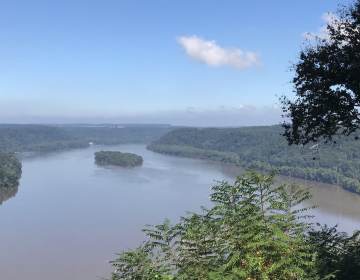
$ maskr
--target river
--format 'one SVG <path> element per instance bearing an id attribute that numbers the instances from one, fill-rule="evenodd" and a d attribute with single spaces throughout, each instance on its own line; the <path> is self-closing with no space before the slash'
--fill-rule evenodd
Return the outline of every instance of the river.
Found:
<path id="1" fill-rule="evenodd" d="M 108 262 L 115 257 L 116 252 L 139 245 L 143 237 L 141 230 L 144 224 L 154 224 L 162 222 L 165 217 L 175 221 L 187 211 L 198 211 L 200 205 L 207 205 L 211 186 L 218 180 L 233 180 L 239 170 L 231 166 L 199 160 L 173 157 L 159 154 L 146 150 L 145 145 L 118 145 L 104 147 L 98 146 L 23 159 L 23 173 L 18 191 L 13 193 L 0 206 L 0 279 L 9 280 L 94 280 L 110 276 L 111 267 Z M 360 196 L 344 191 L 338 187 L 295 180 L 299 183 L 310 185 L 314 196 L 312 203 L 318 206 L 314 211 L 316 221 L 333 225 L 338 223 L 341 230 L 351 232 L 360 226 Z M 144 157 L 144 166 L 131 169 L 97 167 L 94 163 L 94 152 L 102 149 L 132 152 Z M 294 180 L 287 177 L 280 180 Z"/>

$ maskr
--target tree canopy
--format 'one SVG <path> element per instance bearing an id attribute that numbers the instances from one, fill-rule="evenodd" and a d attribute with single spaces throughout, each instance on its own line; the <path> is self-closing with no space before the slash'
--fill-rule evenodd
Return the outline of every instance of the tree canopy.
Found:
<path id="1" fill-rule="evenodd" d="M 69 149 L 88 147 L 90 142 L 97 144 L 111 145 L 129 143 L 149 143 L 157 139 L 164 134 L 172 129 L 170 126 L 153 126 L 149 125 L 127 126 L 122 127 L 109 125 L 98 126 L 64 125 L 24 125 L 0 124 L 0 151 L 5 152 L 50 152 Z"/>
<path id="2" fill-rule="evenodd" d="M 309 209 L 303 207 L 303 202 L 311 196 L 307 191 L 292 185 L 273 185 L 274 174 L 266 175 L 250 172 L 236 179 L 233 184 L 223 181 L 213 186 L 211 195 L 212 207 L 208 209 L 203 208 L 200 213 L 191 213 L 181 219 L 176 225 L 167 220 L 161 225 L 148 226 L 143 230 L 148 239 L 136 249 L 121 253 L 112 263 L 114 270 L 111 280 L 151 280 L 155 279 L 172 280 L 283 280 L 358 279 L 360 268 L 359 256 L 360 242 L 358 232 L 351 236 L 339 232 L 334 228 L 327 227 L 313 228 L 311 224 Z"/>
<path id="3" fill-rule="evenodd" d="M 260 175 L 253 172 L 237 178 L 234 184 L 220 182 L 212 188 L 211 200 L 214 206 L 210 209 L 203 209 L 203 213 L 194 213 L 182 218 L 180 223 L 173 225 L 167 220 L 161 225 L 145 227 L 144 232 L 149 238 L 143 245 L 133 251 L 124 252 L 113 263 L 115 270 L 112 280 L 129 279 L 205 279 L 273 279 L 280 280 L 311 279 L 314 253 L 306 242 L 305 230 L 309 226 L 303 214 L 304 209 L 298 204 L 308 197 L 308 193 L 285 185 L 273 188 L 273 175 Z"/>
<path id="4" fill-rule="evenodd" d="M 117 151 L 100 151 L 95 153 L 95 160 L 96 164 L 104 166 L 108 165 L 112 165 L 126 167 L 133 167 L 138 166 L 143 164 L 143 159 L 141 156 L 131 153 L 124 153 Z"/>
<path id="5" fill-rule="evenodd" d="M 339 134 L 348 135 L 355 132 L 360 127 L 360 115 L 359 111 L 360 101 L 360 0 L 356 0 L 352 6 L 342 9 L 327 26 L 327 36 L 323 38 L 317 38 L 315 43 L 310 43 L 305 49 L 300 52 L 299 61 L 294 65 L 295 75 L 293 82 L 296 96 L 295 100 L 282 99 L 284 117 L 289 120 L 284 121 L 285 134 L 290 144 L 303 144 L 321 139 L 329 140 L 335 135 Z"/>
<path id="6" fill-rule="evenodd" d="M 222 128 L 184 128 L 172 130 L 148 146 L 152 151 L 178 156 L 191 157 L 224 162 L 238 165 L 246 169 L 268 171 L 276 170 L 282 175 L 339 185 L 348 190 L 360 193 L 360 175 L 358 171 L 360 167 L 360 156 L 358 152 L 360 148 L 360 141 L 345 137 L 338 138 L 336 144 L 318 145 L 314 147 L 310 144 L 302 146 L 288 145 L 286 139 L 282 136 L 283 130 L 280 126 L 268 126 L 262 127 Z"/>

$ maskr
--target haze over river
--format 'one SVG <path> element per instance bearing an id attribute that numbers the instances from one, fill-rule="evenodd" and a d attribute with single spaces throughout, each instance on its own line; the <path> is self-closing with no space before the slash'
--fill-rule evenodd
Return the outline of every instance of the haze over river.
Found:
<path id="1" fill-rule="evenodd" d="M 234 167 L 198 160 L 173 157 L 159 154 L 146 150 L 145 145 L 120 145 L 102 147 L 98 146 L 23 159 L 23 174 L 17 195 L 0 204 L 0 279 L 9 280 L 93 280 L 109 276 L 111 269 L 108 261 L 114 258 L 116 253 L 124 249 L 136 246 L 143 240 L 142 225 L 160 223 L 166 217 L 175 221 L 187 211 L 198 210 L 200 205 L 207 205 L 211 186 L 215 180 L 232 180 L 239 171 Z M 319 206 L 315 211 L 316 221 L 333 225 L 338 223 L 340 229 L 350 232 L 360 227 L 360 195 L 349 193 L 337 187 L 321 184 L 311 184 L 314 197 L 313 202 Z M 97 167 L 94 163 L 94 152 L 100 150 L 116 150 L 135 153 L 144 157 L 144 165 L 133 169 Z"/>

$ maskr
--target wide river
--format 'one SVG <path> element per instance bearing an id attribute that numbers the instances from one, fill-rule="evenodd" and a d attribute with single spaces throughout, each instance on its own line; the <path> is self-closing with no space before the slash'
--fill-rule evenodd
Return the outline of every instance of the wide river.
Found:
<path id="1" fill-rule="evenodd" d="M 110 275 L 111 268 L 108 262 L 115 258 L 115 253 L 138 245 L 144 237 L 140 229 L 146 224 L 154 224 L 162 222 L 165 217 L 175 221 L 187 211 L 198 211 L 200 205 L 207 205 L 211 186 L 218 180 L 233 180 L 235 175 L 240 171 L 233 167 L 205 161 L 173 157 L 154 153 L 147 150 L 144 145 L 120 145 L 109 147 L 93 146 L 89 148 L 23 159 L 23 174 L 17 194 L 0 204 L 0 280 L 96 280 Z M 313 203 L 319 206 L 315 211 L 316 221 L 333 225 L 339 224 L 339 229 L 350 232 L 360 227 L 360 196 L 346 192 L 337 187 L 298 181 L 310 185 L 314 196 Z M 94 152 L 101 149 L 131 152 L 144 156 L 144 166 L 132 169 L 97 167 L 94 163 Z M 6 196 L 6 194 L 0 194 L 0 198 Z"/>

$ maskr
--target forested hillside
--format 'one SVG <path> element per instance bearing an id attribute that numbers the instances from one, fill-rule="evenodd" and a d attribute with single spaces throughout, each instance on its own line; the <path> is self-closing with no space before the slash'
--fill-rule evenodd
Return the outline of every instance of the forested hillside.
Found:
<path id="1" fill-rule="evenodd" d="M 0 151 L 7 152 L 43 152 L 60 150 L 70 148 L 86 147 L 88 143 L 85 141 L 74 137 L 62 129 L 60 128 L 41 125 L 0 125 Z"/>
<path id="2" fill-rule="evenodd" d="M 92 142 L 95 144 L 101 144 L 110 145 L 114 144 L 137 143 L 147 144 L 153 141 L 158 139 L 165 134 L 172 130 L 172 126 L 160 125 L 159 126 L 153 125 L 139 125 L 117 126 L 103 125 L 105 126 L 65 126 L 61 127 L 64 131 L 73 137 L 84 140 L 87 142 Z"/>
<path id="3" fill-rule="evenodd" d="M 348 190 L 360 193 L 360 175 L 358 171 L 360 167 L 360 141 L 355 137 L 340 138 L 328 143 L 311 144 L 304 146 L 289 146 L 282 135 L 283 131 L 280 126 L 268 126 L 264 127 L 222 128 L 181 128 L 170 132 L 148 146 L 149 150 L 173 155 L 215 160 L 240 165 L 246 168 L 268 171 L 276 169 L 280 174 L 328 183 L 338 184 Z"/>
<path id="4" fill-rule="evenodd" d="M 0 125 L 0 151 L 7 152 L 47 152 L 75 148 L 87 147 L 91 141 L 95 144 L 112 144 L 135 143 L 148 143 L 157 139 L 171 130 L 170 126 L 138 126 L 134 127 L 100 126 L 70 126 L 22 125 Z"/>

